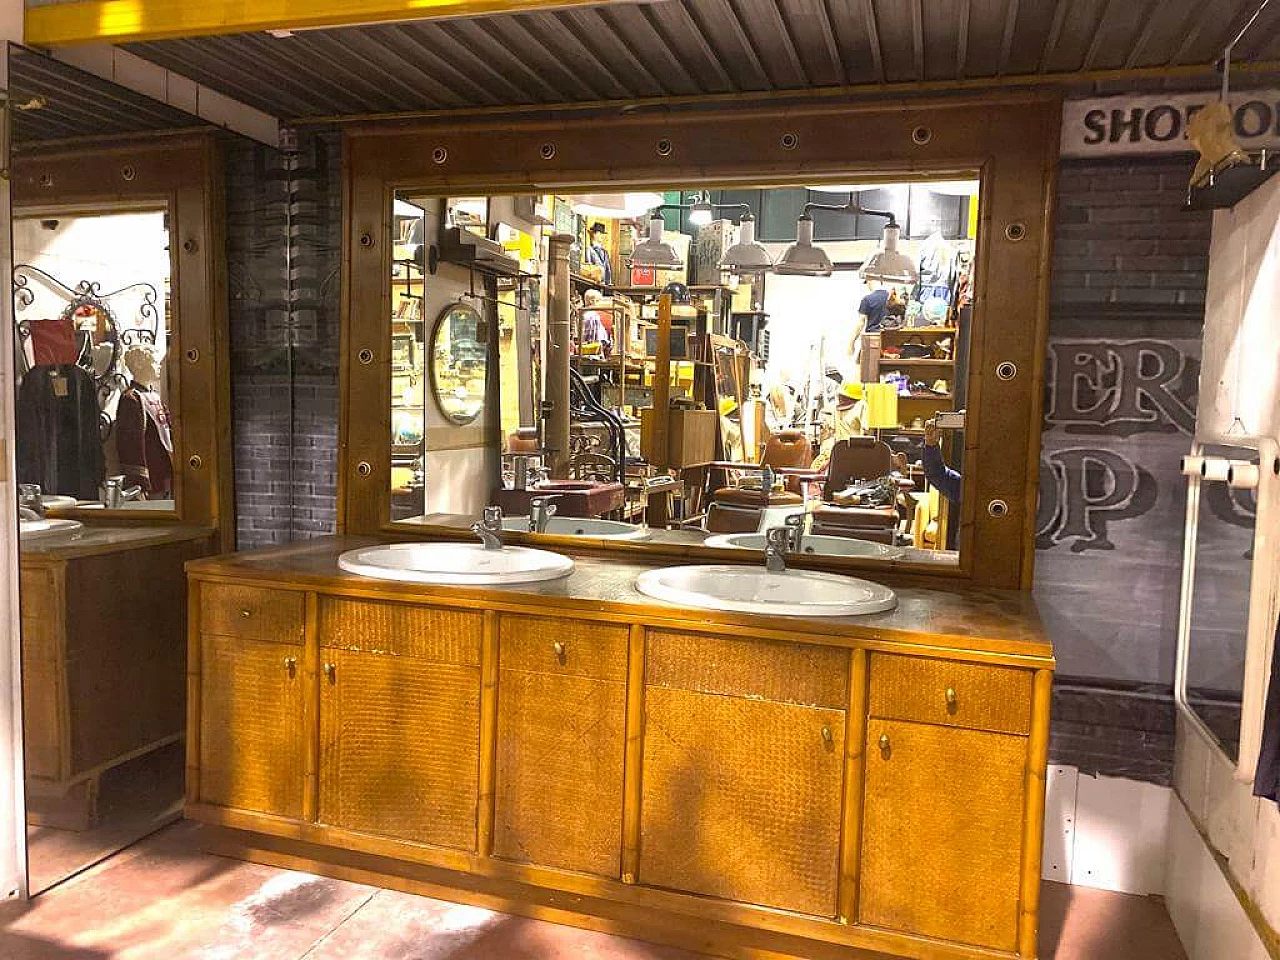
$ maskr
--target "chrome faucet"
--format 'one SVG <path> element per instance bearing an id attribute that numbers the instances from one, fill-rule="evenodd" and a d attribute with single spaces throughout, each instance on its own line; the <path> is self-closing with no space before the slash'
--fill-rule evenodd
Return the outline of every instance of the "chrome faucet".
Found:
<path id="1" fill-rule="evenodd" d="M 40 518 L 45 517 L 45 509 L 42 498 L 42 489 L 39 484 L 19 483 L 19 507 L 33 513 Z"/>
<path id="2" fill-rule="evenodd" d="M 105 508 L 110 509 L 118 509 L 127 501 L 140 501 L 142 497 L 142 488 L 138 486 L 124 487 L 125 477 L 121 475 L 107 478 L 100 484 L 99 493 Z"/>
<path id="3" fill-rule="evenodd" d="M 766 569 L 770 572 L 786 572 L 786 558 L 789 549 L 791 534 L 787 527 L 773 527 L 766 531 L 766 544 L 764 552 Z"/>
<path id="4" fill-rule="evenodd" d="M 471 529 L 481 540 L 485 550 L 501 550 L 503 545 L 501 540 L 502 526 L 502 511 L 500 506 L 489 506 L 484 509 L 482 520 L 472 525 Z"/>
<path id="5" fill-rule="evenodd" d="M 803 552 L 804 525 L 807 515 L 802 513 L 787 516 L 784 521 L 785 527 L 788 533 L 787 546 L 789 552 L 798 554 Z"/>
<path id="6" fill-rule="evenodd" d="M 546 532 L 549 520 L 556 514 L 557 510 L 554 497 L 535 497 L 530 500 L 530 532 L 542 534 Z"/>

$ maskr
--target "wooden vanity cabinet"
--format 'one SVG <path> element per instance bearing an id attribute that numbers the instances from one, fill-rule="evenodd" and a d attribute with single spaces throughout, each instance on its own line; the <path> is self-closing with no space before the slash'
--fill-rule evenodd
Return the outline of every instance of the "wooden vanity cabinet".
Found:
<path id="1" fill-rule="evenodd" d="M 216 826 L 214 851 L 394 886 L 531 916 L 618 931 L 724 955 L 979 960 L 1034 958 L 1051 658 L 1045 646 L 946 647 L 894 637 L 825 635 L 667 616 L 627 615 L 499 590 L 487 597 L 370 589 L 365 581 L 251 584 L 219 576 L 216 561 L 193 580 L 192 711 L 188 815 Z"/>

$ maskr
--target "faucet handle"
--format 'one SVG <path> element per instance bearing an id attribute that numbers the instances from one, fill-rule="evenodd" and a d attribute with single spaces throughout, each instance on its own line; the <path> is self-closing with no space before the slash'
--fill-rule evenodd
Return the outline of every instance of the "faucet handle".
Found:
<path id="1" fill-rule="evenodd" d="M 494 505 L 485 507 L 483 513 L 483 521 L 486 526 L 496 526 L 501 524 L 503 514 L 501 506 Z"/>
<path id="2" fill-rule="evenodd" d="M 788 548 L 791 540 L 791 532 L 786 526 L 767 528 L 765 536 L 767 546 L 786 552 Z"/>

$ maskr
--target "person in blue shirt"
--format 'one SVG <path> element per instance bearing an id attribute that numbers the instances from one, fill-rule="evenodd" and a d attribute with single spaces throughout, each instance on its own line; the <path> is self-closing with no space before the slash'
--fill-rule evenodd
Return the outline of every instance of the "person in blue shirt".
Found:
<path id="1" fill-rule="evenodd" d="M 881 287 L 866 294 L 861 300 L 858 307 L 858 313 L 865 319 L 861 333 L 877 333 L 881 331 L 884 318 L 888 310 L 889 291 L 887 287 Z"/>
<path id="2" fill-rule="evenodd" d="M 922 466 L 926 480 L 934 487 L 950 502 L 958 504 L 961 499 L 962 475 L 947 465 L 940 450 L 940 432 L 933 419 L 925 422 L 922 458 Z"/>

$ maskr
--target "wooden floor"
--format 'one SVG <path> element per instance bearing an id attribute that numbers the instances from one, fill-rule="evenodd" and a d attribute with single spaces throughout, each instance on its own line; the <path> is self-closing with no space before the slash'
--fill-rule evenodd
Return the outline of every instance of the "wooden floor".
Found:
<path id="1" fill-rule="evenodd" d="M 202 960 L 486 960 L 699 960 L 686 952 L 368 887 L 200 854 L 196 825 L 181 823 L 168 828 L 29 903 L 0 906 L 0 959 L 70 958 L 74 960 L 198 958 Z M 1045 883 L 1041 960 L 1186 960 L 1161 901 Z"/>

